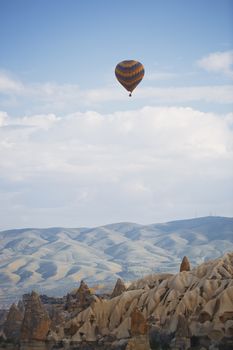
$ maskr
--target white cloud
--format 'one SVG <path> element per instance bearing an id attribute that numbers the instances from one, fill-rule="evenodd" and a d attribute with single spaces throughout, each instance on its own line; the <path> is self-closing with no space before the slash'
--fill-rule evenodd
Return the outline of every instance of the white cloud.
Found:
<path id="1" fill-rule="evenodd" d="M 6 123 L 7 117 L 8 117 L 6 112 L 4 112 L 0 111 L 0 127 L 4 125 Z"/>
<path id="2" fill-rule="evenodd" d="M 118 102 L 128 103 L 128 93 L 121 87 L 116 84 L 105 88 L 91 89 L 81 89 L 78 85 L 72 84 L 58 84 L 49 82 L 38 84 L 27 84 L 11 78 L 4 75 L 0 75 L 0 92 L 4 95 L 4 99 L 1 101 L 3 106 L 16 108 L 18 106 L 17 110 L 24 110 L 35 111 L 33 113 L 61 112 L 66 114 L 78 109 L 83 109 L 92 108 L 96 109 L 101 106 Z M 155 104 L 157 105 L 166 103 L 173 104 L 183 104 L 195 102 L 202 102 L 222 104 L 226 104 L 233 103 L 233 86 L 229 85 L 222 85 L 210 86 L 173 86 L 169 87 L 139 86 L 133 95 L 137 96 L 137 103 L 146 105 L 149 104 Z"/>
<path id="3" fill-rule="evenodd" d="M 16 119 L 4 116 L 4 127 L 0 127 L 0 203 L 1 225 L 10 226 L 43 226 L 64 225 L 69 226 L 92 225 L 120 221 L 153 222 L 192 216 L 197 210 L 200 215 L 208 215 L 210 211 L 223 215 L 230 215 L 232 208 L 233 142 L 232 115 L 218 115 L 202 112 L 188 108 L 164 108 L 146 107 L 139 110 L 120 112 L 104 115 L 91 111 L 84 113 L 78 112 L 63 118 L 52 115 L 29 116 Z"/>
<path id="4" fill-rule="evenodd" d="M 7 94 L 10 93 L 20 94 L 23 92 L 24 88 L 23 84 L 19 81 L 15 79 L 10 77 L 9 75 L 4 72 L 0 71 L 0 92 Z"/>
<path id="5" fill-rule="evenodd" d="M 202 86 L 180 87 L 158 88 L 150 87 L 146 87 L 142 89 L 137 92 L 137 97 L 146 98 L 153 98 L 157 99 L 161 103 L 167 102 L 174 103 L 183 103 L 187 102 L 198 101 L 213 102 L 222 104 L 227 103 L 233 103 L 233 86 L 229 85 L 220 85 L 216 86 Z"/>
<path id="6" fill-rule="evenodd" d="M 33 126 L 39 128 L 48 129 L 55 123 L 61 119 L 53 114 L 49 114 L 47 115 L 41 115 L 25 116 L 22 118 L 15 119 L 18 121 L 18 125 L 29 126 Z"/>
<path id="7" fill-rule="evenodd" d="M 233 78 L 233 51 L 227 51 L 223 52 L 218 52 L 212 53 L 207 56 L 204 57 L 197 62 L 198 66 L 206 70 L 211 72 L 222 73 L 228 76 L 229 77 Z"/>

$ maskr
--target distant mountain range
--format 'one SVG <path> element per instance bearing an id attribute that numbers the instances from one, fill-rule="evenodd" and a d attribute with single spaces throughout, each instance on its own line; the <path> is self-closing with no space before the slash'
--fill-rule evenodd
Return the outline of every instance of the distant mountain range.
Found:
<path id="1" fill-rule="evenodd" d="M 133 223 L 119 223 L 93 228 L 54 228 L 42 229 L 30 228 L 9 230 L 0 232 L 1 249 L 0 254 L 0 307 L 8 305 L 25 293 L 33 289 L 39 292 L 57 296 L 62 295 L 79 284 L 80 280 L 84 279 L 90 286 L 98 285 L 98 288 L 112 287 L 118 277 L 128 281 L 142 277 L 153 272 L 177 272 L 183 255 L 187 255 L 192 266 L 199 264 L 207 260 L 216 258 L 229 251 L 233 251 L 233 218 L 211 216 L 186 220 L 175 221 L 161 224 L 141 225 Z"/>

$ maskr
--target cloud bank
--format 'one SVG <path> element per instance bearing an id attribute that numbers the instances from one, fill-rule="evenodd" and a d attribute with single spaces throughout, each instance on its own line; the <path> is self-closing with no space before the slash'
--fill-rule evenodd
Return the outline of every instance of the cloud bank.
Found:
<path id="1" fill-rule="evenodd" d="M 200 67 L 210 72 L 221 73 L 231 78 L 233 78 L 233 51 L 227 51 L 223 52 L 218 52 L 212 53 L 204 57 L 197 62 L 199 67 Z"/>
<path id="2" fill-rule="evenodd" d="M 124 103 L 128 102 L 128 94 L 115 80 L 111 86 L 100 88 L 83 89 L 78 84 L 58 84 L 53 82 L 37 83 L 28 83 L 15 79 L 4 72 L 0 73 L 0 98 L 1 106 L 8 110 L 12 107 L 17 111 L 28 111 L 29 114 L 50 112 L 67 114 L 77 110 L 96 109 L 103 108 L 103 106 L 110 106 L 109 110 L 113 110 L 112 105 L 120 102 Z M 166 86 L 162 87 L 154 86 L 147 86 L 146 84 L 138 87 L 135 93 L 137 97 L 137 103 L 142 105 L 181 104 L 204 103 L 223 105 L 229 105 L 233 103 L 233 86 L 225 84 L 221 85 L 214 85 Z M 148 77 L 147 81 L 167 78 L 173 74 L 157 73 Z M 200 61 L 200 66 L 208 66 L 204 58 L 204 62 Z M 175 78 L 175 73 L 172 78 Z"/>
<path id="3" fill-rule="evenodd" d="M 33 226 L 88 226 L 121 221 L 132 221 L 142 223 L 149 223 L 179 218 L 214 214 L 232 216 L 233 134 L 233 114 L 221 115 L 205 113 L 189 108 L 175 107 L 167 108 L 151 107 L 147 106 L 141 109 L 114 113 L 105 115 L 92 111 L 69 114 L 62 118 L 54 114 L 46 114 L 26 116 L 19 118 L 12 118 L 4 112 L 0 112 L 0 207 L 2 228 Z"/>

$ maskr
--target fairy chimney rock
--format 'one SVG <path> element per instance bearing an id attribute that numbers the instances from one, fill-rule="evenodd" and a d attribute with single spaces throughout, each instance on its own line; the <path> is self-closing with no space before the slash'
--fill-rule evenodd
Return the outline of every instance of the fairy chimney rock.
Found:
<path id="1" fill-rule="evenodd" d="M 188 256 L 184 256 L 181 263 L 180 268 L 180 272 L 185 271 L 190 271 L 190 263 L 188 258 L 186 257 Z"/>
<path id="2" fill-rule="evenodd" d="M 118 278 L 113 291 L 111 295 L 111 299 L 112 298 L 116 297 L 120 295 L 127 290 L 126 289 L 124 282 L 119 278 Z"/>
<path id="3" fill-rule="evenodd" d="M 75 296 L 77 300 L 78 300 L 80 304 L 84 306 L 85 305 L 90 303 L 90 300 L 92 300 L 92 294 L 90 289 L 86 283 L 82 280 L 81 279 L 80 285 L 77 291 Z"/>
<path id="4" fill-rule="evenodd" d="M 22 323 L 21 332 L 21 340 L 25 341 L 36 340 L 42 341 L 46 340 L 48 331 L 49 331 L 51 323 L 48 313 L 41 301 L 39 295 L 33 291 L 28 297 L 26 302 L 25 309 L 24 318 Z"/>
<path id="5" fill-rule="evenodd" d="M 19 308 L 14 304 L 12 304 L 9 310 L 9 312 L 7 316 L 7 318 L 4 324 L 4 328 L 3 328 L 5 336 L 9 339 L 18 341 L 20 336 L 20 331 L 21 325 L 23 318 L 23 314 Z"/>

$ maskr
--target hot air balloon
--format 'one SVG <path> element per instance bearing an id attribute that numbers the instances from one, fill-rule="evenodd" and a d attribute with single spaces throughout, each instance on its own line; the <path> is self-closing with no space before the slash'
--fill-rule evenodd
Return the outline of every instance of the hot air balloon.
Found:
<path id="1" fill-rule="evenodd" d="M 140 62 L 133 60 L 126 60 L 117 64 L 116 68 L 115 69 L 115 74 L 117 79 L 123 86 L 126 90 L 130 92 L 129 95 L 130 97 L 132 94 L 132 92 L 141 81 L 143 79 L 144 75 L 144 67 Z"/>

